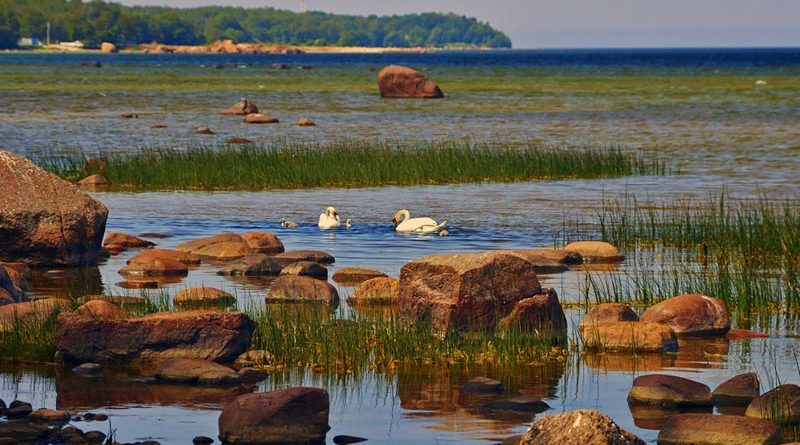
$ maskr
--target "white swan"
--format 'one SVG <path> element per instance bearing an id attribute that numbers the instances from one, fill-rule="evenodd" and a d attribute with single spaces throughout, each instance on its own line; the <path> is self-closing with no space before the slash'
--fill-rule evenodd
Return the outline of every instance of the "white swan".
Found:
<path id="1" fill-rule="evenodd" d="M 409 210 L 401 209 L 393 217 L 392 222 L 395 231 L 402 232 L 432 233 L 441 231 L 446 225 L 446 221 L 439 224 L 433 219 L 424 217 L 422 218 L 411 218 Z"/>
<path id="2" fill-rule="evenodd" d="M 324 229 L 338 228 L 341 224 L 337 211 L 334 207 L 327 207 L 324 213 L 320 214 L 319 218 L 318 223 L 319 228 Z"/>

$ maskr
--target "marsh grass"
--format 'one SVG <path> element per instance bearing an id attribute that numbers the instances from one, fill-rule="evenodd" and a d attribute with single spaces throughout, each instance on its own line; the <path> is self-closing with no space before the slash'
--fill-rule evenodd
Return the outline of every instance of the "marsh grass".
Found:
<path id="1" fill-rule="evenodd" d="M 14 363 L 26 361 L 52 362 L 56 351 L 56 323 L 57 311 L 44 319 L 39 317 L 27 318 L 14 317 L 6 322 L 4 328 L 0 333 L 0 356 L 2 360 Z"/>
<path id="2" fill-rule="evenodd" d="M 655 158 L 647 158 L 612 147 L 588 147 L 572 148 L 548 146 L 520 146 L 497 143 L 476 144 L 470 141 L 450 140 L 421 142 L 417 143 L 374 140 L 340 140 L 332 143 L 293 143 L 285 141 L 273 141 L 260 145 L 230 146 L 191 146 L 184 149 L 145 149 L 134 154 L 101 156 L 105 168 L 101 171 L 94 162 L 89 169 L 83 157 L 45 158 L 39 162 L 46 169 L 72 181 L 100 172 L 118 189 L 261 189 L 327 187 L 356 187 L 461 183 L 474 183 L 486 181 L 507 182 L 550 179 L 616 177 L 630 175 L 655 175 L 667 173 L 666 163 Z"/>

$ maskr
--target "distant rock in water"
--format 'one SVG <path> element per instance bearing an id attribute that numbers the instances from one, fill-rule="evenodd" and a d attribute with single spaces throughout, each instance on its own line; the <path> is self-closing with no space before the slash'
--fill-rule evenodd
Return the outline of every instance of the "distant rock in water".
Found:
<path id="1" fill-rule="evenodd" d="M 251 144 L 254 142 L 250 140 L 245 138 L 233 137 L 234 138 L 229 138 L 225 140 L 225 143 L 230 144 Z"/>
<path id="2" fill-rule="evenodd" d="M 219 113 L 222 115 L 247 115 L 260 112 L 259 111 L 258 107 L 252 102 L 242 97 L 238 102 L 227 108 L 220 111 Z"/>
<path id="3" fill-rule="evenodd" d="M 106 224 L 108 209 L 100 202 L 81 191 L 77 186 L 43 170 L 24 157 L 0 150 L 0 229 L 0 261 L 21 261 L 33 266 L 76 266 L 93 264 L 97 261 Z"/>
<path id="4" fill-rule="evenodd" d="M 209 128 L 210 127 L 205 126 L 195 127 L 195 134 L 212 135 L 216 133 Z"/>
<path id="5" fill-rule="evenodd" d="M 100 48 L 101 53 L 114 53 L 118 52 L 118 50 L 115 44 L 108 42 L 105 42 L 101 43 Z"/>
<path id="6" fill-rule="evenodd" d="M 280 121 L 271 115 L 267 114 L 256 113 L 252 113 L 245 116 L 244 122 L 250 124 L 266 124 L 277 123 Z"/>
<path id="7" fill-rule="evenodd" d="M 297 121 L 296 125 L 299 126 L 317 126 L 316 122 L 309 118 L 302 118 Z"/>
<path id="8" fill-rule="evenodd" d="M 437 84 L 429 79 L 420 72 L 407 67 L 396 65 L 391 65 L 382 69 L 378 75 L 378 83 L 381 97 L 386 98 L 443 98 L 444 94 Z"/>

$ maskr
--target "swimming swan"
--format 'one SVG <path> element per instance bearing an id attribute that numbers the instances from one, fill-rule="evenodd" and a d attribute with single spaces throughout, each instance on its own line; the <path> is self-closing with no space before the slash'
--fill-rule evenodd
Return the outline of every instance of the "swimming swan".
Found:
<path id="1" fill-rule="evenodd" d="M 345 228 L 350 228 L 352 226 L 351 219 L 350 220 L 349 218 L 345 220 L 344 225 Z"/>
<path id="2" fill-rule="evenodd" d="M 318 223 L 319 228 L 323 229 L 327 229 L 336 228 L 340 227 L 340 220 L 337 212 L 334 207 L 327 207 L 324 213 L 320 214 L 319 218 Z"/>
<path id="3" fill-rule="evenodd" d="M 411 218 L 408 210 L 402 209 L 397 212 L 392 219 L 392 223 L 395 231 L 402 232 L 429 233 L 433 233 L 441 231 L 446 225 L 446 221 L 439 224 L 434 220 L 430 218 Z"/>

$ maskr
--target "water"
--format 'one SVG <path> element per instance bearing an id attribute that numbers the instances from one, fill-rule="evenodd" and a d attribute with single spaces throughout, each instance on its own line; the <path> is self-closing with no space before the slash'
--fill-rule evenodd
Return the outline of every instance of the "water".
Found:
<path id="1" fill-rule="evenodd" d="M 192 144 L 213 144 L 235 135 L 259 141 L 281 138 L 321 141 L 358 137 L 397 139 L 456 138 L 565 145 L 609 144 L 667 159 L 680 174 L 656 177 L 437 186 L 223 192 L 94 193 L 109 209 L 108 231 L 168 233 L 174 237 L 157 241 L 166 248 L 190 239 L 230 231 L 269 230 L 279 235 L 288 249 L 321 249 L 337 257 L 331 272 L 343 266 L 370 266 L 396 277 L 402 264 L 428 254 L 539 247 L 560 243 L 564 222 L 593 221 L 603 200 L 633 194 L 659 203 L 683 196 L 703 200 L 722 191 L 744 198 L 796 199 L 800 194 L 800 49 L 517 51 L 380 55 L 220 56 L 0 54 L 0 142 L 6 149 L 36 158 L 42 155 L 134 151 L 146 147 L 182 147 Z M 647 421 L 635 420 L 624 399 L 634 377 L 647 372 L 665 372 L 689 377 L 713 387 L 735 373 L 758 371 L 764 388 L 797 380 L 797 320 L 780 316 L 759 327 L 774 335 L 770 339 L 686 343 L 675 356 L 572 356 L 566 361 L 501 369 L 488 366 L 400 368 L 395 374 L 365 372 L 343 376 L 296 371 L 271 376 L 258 390 L 302 384 L 325 387 L 332 395 L 330 440 L 336 434 L 361 435 L 376 443 L 487 443 L 524 430 L 532 417 L 500 416 L 479 409 L 484 398 L 464 394 L 458 387 L 471 376 L 488 375 L 506 382 L 508 396 L 531 394 L 544 398 L 554 412 L 591 407 L 609 414 L 624 427 L 653 443 L 658 432 Z M 88 381 L 46 365 L 0 370 L 0 398 L 29 400 L 36 406 L 108 413 L 120 440 L 155 438 L 165 443 L 186 443 L 197 434 L 215 437 L 219 409 L 237 394 L 229 390 L 166 387 L 131 383 L 125 375 Z M 442 85 L 448 97 L 441 101 L 379 101 L 371 69 L 397 62 L 422 68 Z M 86 273 L 37 274 L 34 293 L 48 295 L 79 291 L 123 293 L 115 284 L 124 279 L 116 272 L 134 252 L 127 252 Z M 262 303 L 269 281 L 232 281 L 216 275 L 216 268 L 206 264 L 163 289 L 170 294 L 184 287 L 205 284 L 235 292 L 241 306 Z M 388 222 L 398 208 L 449 222 L 450 237 L 394 234 Z M 245 126 L 237 119 L 215 113 L 244 95 L 283 122 L 274 126 Z M 563 301 L 578 301 L 585 271 L 541 277 L 544 284 L 555 287 Z M 330 204 L 355 223 L 349 230 L 321 231 L 314 226 L 318 214 Z M 299 117 L 311 117 L 321 125 L 310 130 L 291 125 Z M 273 70 L 270 64 L 313 65 L 313 70 Z M 210 137 L 192 134 L 193 127 L 207 124 L 218 133 Z M 282 216 L 302 224 L 297 230 L 279 227 Z M 102 60 L 102 69 L 80 67 L 80 61 Z M 580 319 L 578 311 L 568 310 L 570 327 Z M 106 430 L 108 425 L 80 423 L 79 427 Z M 139 112 L 139 119 L 120 119 L 125 112 Z M 168 129 L 150 130 L 152 123 L 167 123 Z M 628 262 L 612 273 L 625 274 Z M 344 296 L 352 289 L 338 287 Z"/>

